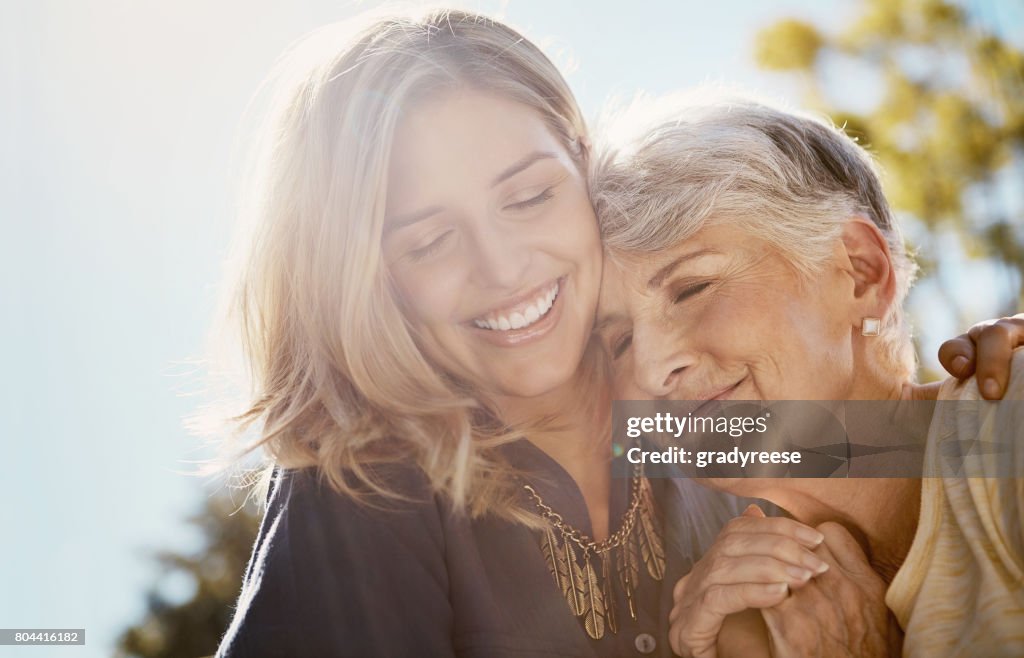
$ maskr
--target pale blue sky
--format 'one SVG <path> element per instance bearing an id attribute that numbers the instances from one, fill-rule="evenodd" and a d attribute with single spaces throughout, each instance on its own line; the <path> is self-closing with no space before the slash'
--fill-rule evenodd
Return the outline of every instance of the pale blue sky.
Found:
<path id="1" fill-rule="evenodd" d="M 376 3 L 245 0 L 159 2 L 155 0 L 13 0 L 0 8 L 0 243 L 0 287 L 3 382 L 0 387 L 0 433 L 9 470 L 1 482 L 0 627 L 86 627 L 88 647 L 44 650 L 47 656 L 109 655 L 115 634 L 144 612 L 143 590 L 155 576 L 144 549 L 194 549 L 198 538 L 181 523 L 209 491 L 200 480 L 179 475 L 185 461 L 202 456 L 179 422 L 196 402 L 179 394 L 194 387 L 186 361 L 200 355 L 230 226 L 232 141 L 245 104 L 283 47 L 310 29 Z M 539 43 L 563 66 L 588 115 L 609 96 L 643 89 L 657 93 L 710 80 L 738 82 L 778 96 L 795 93 L 783 78 L 757 72 L 751 60 L 752 36 L 759 27 L 784 14 L 835 26 L 851 13 L 852 2 L 814 0 L 756 1 L 572 2 L 515 0 L 459 4 L 501 14 Z M 967 269 L 968 315 L 985 318 L 994 312 L 996 296 L 984 270 Z M 985 22 L 1004 26 L 1021 42 L 1023 11 L 995 0 L 970 4 Z M 43 655 L 39 649 L 0 648 L 0 656 Z M 939 336 L 962 329 L 936 314 Z"/>

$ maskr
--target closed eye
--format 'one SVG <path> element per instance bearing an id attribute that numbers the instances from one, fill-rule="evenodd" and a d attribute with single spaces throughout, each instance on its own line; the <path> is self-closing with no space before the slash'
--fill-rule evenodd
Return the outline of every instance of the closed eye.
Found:
<path id="1" fill-rule="evenodd" d="M 505 209 L 518 210 L 522 210 L 534 207 L 542 204 L 553 197 L 553 187 L 548 187 L 539 194 L 531 198 L 505 206 Z"/>
<path id="2" fill-rule="evenodd" d="M 674 303 L 680 303 L 689 299 L 701 293 L 711 286 L 711 282 L 702 282 L 685 288 L 678 292 L 674 300 Z"/>
<path id="3" fill-rule="evenodd" d="M 415 262 L 424 260 L 437 252 L 443 245 L 451 235 L 453 231 L 449 230 L 444 233 L 428 244 L 424 246 L 409 251 L 407 255 Z"/>
<path id="4" fill-rule="evenodd" d="M 625 353 L 631 345 L 632 341 L 632 334 L 628 333 L 621 337 L 614 343 L 612 351 L 613 359 L 617 359 Z"/>

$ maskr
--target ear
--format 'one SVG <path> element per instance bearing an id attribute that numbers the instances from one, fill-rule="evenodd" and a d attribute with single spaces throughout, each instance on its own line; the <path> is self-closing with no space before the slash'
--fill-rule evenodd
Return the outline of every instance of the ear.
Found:
<path id="1" fill-rule="evenodd" d="M 843 227 L 841 239 L 845 256 L 849 263 L 846 269 L 854 284 L 854 307 L 850 310 L 856 315 L 851 319 L 859 326 L 862 317 L 885 318 L 896 296 L 896 280 L 891 253 L 884 235 L 874 223 L 862 217 L 856 216 L 849 219 Z"/>

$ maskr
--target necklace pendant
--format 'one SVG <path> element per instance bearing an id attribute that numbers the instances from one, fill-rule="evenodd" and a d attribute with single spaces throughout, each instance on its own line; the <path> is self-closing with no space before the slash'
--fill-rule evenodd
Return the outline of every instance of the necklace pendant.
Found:
<path id="1" fill-rule="evenodd" d="M 665 557 L 662 538 L 657 522 L 653 515 L 650 492 L 648 487 L 644 486 L 641 493 L 644 503 L 640 505 L 639 510 L 640 531 L 639 536 L 640 552 L 649 574 L 654 579 L 658 581 L 663 579 L 665 567 Z"/>
<path id="2" fill-rule="evenodd" d="M 583 615 L 585 628 L 589 636 L 595 639 L 601 639 L 605 632 L 605 604 L 600 585 L 597 581 L 597 576 L 592 564 L 589 551 L 586 551 L 584 559 L 585 563 L 584 570 L 584 606 Z"/>
<path id="3" fill-rule="evenodd" d="M 569 603 L 571 609 L 575 610 L 575 603 L 573 598 L 575 590 L 572 579 L 566 553 L 562 544 L 558 541 L 554 529 L 549 525 L 544 531 L 541 540 L 541 547 L 550 571 L 555 581 L 556 586 Z"/>
<path id="4" fill-rule="evenodd" d="M 630 616 L 633 621 L 637 621 L 638 617 L 636 608 L 635 591 L 639 578 L 639 558 L 636 537 L 632 534 L 626 538 L 622 547 L 618 567 L 618 572 L 627 603 Z"/>
<path id="5" fill-rule="evenodd" d="M 570 540 L 563 534 L 562 538 L 564 559 L 567 565 L 567 583 L 564 590 L 565 596 L 574 615 L 581 616 L 585 613 L 586 587 L 583 572 L 580 568 Z"/>
<path id="6" fill-rule="evenodd" d="M 617 634 L 618 630 L 617 617 L 617 606 L 615 596 L 612 585 L 613 581 L 611 571 L 611 551 L 606 551 L 601 554 L 602 572 L 602 583 L 603 593 L 606 615 L 607 626 L 611 633 Z"/>

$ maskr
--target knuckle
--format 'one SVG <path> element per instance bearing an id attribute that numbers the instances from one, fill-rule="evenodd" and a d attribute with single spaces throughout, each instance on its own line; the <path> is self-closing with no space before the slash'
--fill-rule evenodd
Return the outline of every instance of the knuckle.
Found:
<path id="1" fill-rule="evenodd" d="M 986 337 L 993 340 L 1010 341 L 1013 332 L 1008 321 L 1000 320 L 984 329 L 983 332 Z"/>
<path id="2" fill-rule="evenodd" d="M 940 345 L 939 352 L 940 358 L 951 359 L 955 356 L 970 350 L 970 346 L 964 342 L 970 340 L 965 336 L 950 339 L 945 341 Z"/>
<path id="3" fill-rule="evenodd" d="M 832 521 L 826 521 L 816 526 L 816 530 L 826 536 L 826 539 L 834 539 L 847 536 L 849 534 L 845 527 L 840 524 L 840 523 Z"/>
<path id="4" fill-rule="evenodd" d="M 744 527 L 749 519 L 746 517 L 734 517 L 727 522 L 722 532 L 736 532 Z"/>
<path id="5" fill-rule="evenodd" d="M 709 608 L 714 609 L 721 605 L 724 599 L 724 587 L 719 585 L 712 585 L 705 590 L 702 597 L 702 604 Z"/>
<path id="6" fill-rule="evenodd" d="M 689 579 L 689 574 L 679 579 L 675 585 L 673 589 L 673 599 L 677 601 L 680 599 L 685 591 L 687 583 Z"/>
<path id="7" fill-rule="evenodd" d="M 710 561 L 708 570 L 709 576 L 716 577 L 724 573 L 728 570 L 730 561 L 722 555 L 716 555 Z"/>
<path id="8" fill-rule="evenodd" d="M 747 542 L 744 536 L 736 534 L 729 534 L 721 540 L 721 545 L 722 553 L 727 554 L 734 554 L 742 552 Z"/>

